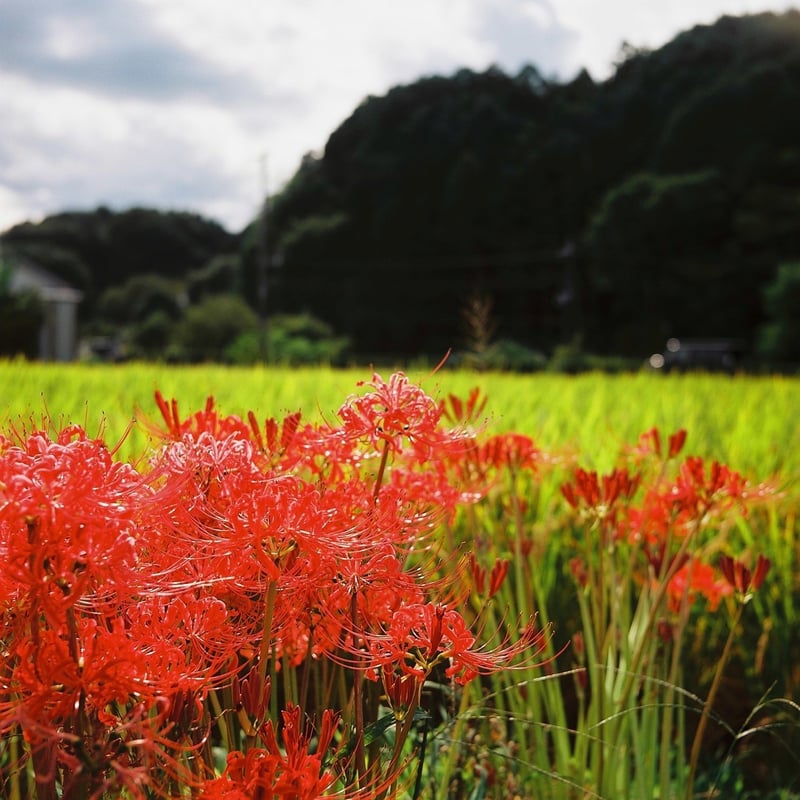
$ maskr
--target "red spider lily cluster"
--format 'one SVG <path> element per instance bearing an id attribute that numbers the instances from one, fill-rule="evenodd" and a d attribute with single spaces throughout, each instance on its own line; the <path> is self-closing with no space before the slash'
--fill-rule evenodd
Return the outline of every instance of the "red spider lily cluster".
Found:
<path id="1" fill-rule="evenodd" d="M 669 436 L 666 451 L 662 451 L 661 436 L 656 428 L 641 436 L 632 452 L 634 465 L 614 468 L 607 476 L 576 467 L 571 480 L 561 485 L 561 492 L 568 503 L 599 537 L 586 539 L 587 557 L 573 559 L 571 569 L 581 585 L 591 581 L 592 547 L 606 548 L 624 544 L 639 549 L 642 559 L 629 561 L 630 566 L 641 568 L 641 581 L 664 586 L 670 607 L 675 613 L 686 602 L 703 596 L 711 609 L 715 610 L 722 599 L 735 591 L 742 596 L 759 589 L 770 563 L 760 555 L 751 583 L 750 571 L 739 561 L 723 555 L 718 570 L 701 558 L 700 534 L 732 510 L 744 515 L 752 503 L 760 500 L 769 491 L 762 486 L 750 486 L 742 475 L 723 464 L 693 456 L 678 461 L 688 435 L 683 429 Z"/>
<path id="2" fill-rule="evenodd" d="M 584 758 L 581 768 L 593 770 L 592 792 L 600 796 L 630 796 L 634 785 L 638 797 L 644 786 L 661 796 L 691 796 L 704 732 L 745 604 L 765 580 L 770 561 L 759 555 L 752 574 L 743 561 L 718 554 L 733 544 L 734 519 L 748 514 L 752 504 L 770 494 L 768 487 L 751 485 L 741 474 L 718 462 L 681 454 L 687 438 L 684 429 L 670 435 L 665 448 L 657 428 L 646 432 L 606 476 L 577 467 L 560 491 L 577 521 L 565 553 L 577 588 L 581 628 L 573 639 L 575 687 L 579 707 L 576 742 L 586 733 L 590 745 L 563 745 L 557 750 L 563 770 Z M 700 636 L 707 614 L 715 612 L 722 602 L 733 612 L 729 634 L 721 655 L 714 653 L 711 688 L 700 708 L 700 719 L 691 748 L 684 748 L 684 719 L 691 706 L 681 696 L 687 639 Z M 670 771 L 673 758 L 689 766 L 683 778 Z M 648 769 L 657 760 L 658 772 Z"/>
<path id="3" fill-rule="evenodd" d="M 280 421 L 221 415 L 211 398 L 203 409 L 186 417 L 157 393 L 163 424 L 149 427 L 159 438 L 145 466 L 118 462 L 104 442 L 71 425 L 53 437 L 39 430 L 0 439 L 0 738 L 9 743 L 4 780 L 18 796 L 45 799 L 178 796 L 186 789 L 206 800 L 252 798 L 391 797 L 408 754 L 404 747 L 425 682 L 433 673 L 461 684 L 519 663 L 534 664 L 550 634 L 520 619 L 491 647 L 467 612 L 463 589 L 471 572 L 485 582 L 485 572 L 452 555 L 451 581 L 433 580 L 442 560 L 430 533 L 460 507 L 481 499 L 499 463 L 530 464 L 537 450 L 522 436 L 483 441 L 472 423 L 482 407 L 477 395 L 439 405 L 399 372 L 386 382 L 378 375 L 340 408 L 337 423 L 307 424 L 295 413 Z M 378 746 L 366 736 L 382 704 L 392 709 L 397 728 L 393 743 Z M 496 593 L 508 570 L 502 562 L 490 572 L 490 594 Z"/>

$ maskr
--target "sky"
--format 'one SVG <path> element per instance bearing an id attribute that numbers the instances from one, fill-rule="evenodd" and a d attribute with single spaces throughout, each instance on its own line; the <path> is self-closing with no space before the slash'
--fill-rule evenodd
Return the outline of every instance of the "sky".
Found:
<path id="1" fill-rule="evenodd" d="M 102 205 L 117 210 L 137 206 L 198 213 L 237 233 L 253 219 L 266 192 L 274 194 L 291 178 L 306 153 L 322 154 L 328 137 L 365 98 L 430 75 L 451 75 L 462 67 L 482 71 L 495 64 L 511 75 L 530 62 L 546 77 L 563 83 L 585 67 L 596 81 L 609 78 L 622 43 L 655 49 L 696 24 L 711 24 L 721 16 L 787 10 L 793 3 L 747 0 L 395 0 L 0 0 L 0 230 L 61 211 L 90 210 Z"/>

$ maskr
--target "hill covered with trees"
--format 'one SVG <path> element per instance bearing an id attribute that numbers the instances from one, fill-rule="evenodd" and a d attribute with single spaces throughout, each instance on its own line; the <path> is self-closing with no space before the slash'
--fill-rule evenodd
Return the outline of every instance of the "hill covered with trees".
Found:
<path id="1" fill-rule="evenodd" d="M 2 240 L 90 290 L 87 320 L 101 313 L 109 290 L 150 272 L 179 283 L 190 304 L 217 293 L 237 294 L 257 311 L 264 241 L 268 246 L 267 308 L 271 314 L 307 315 L 349 339 L 354 360 L 440 356 L 450 347 L 481 357 L 500 341 L 518 354 L 551 354 L 560 347 L 604 355 L 645 357 L 672 336 L 735 339 L 775 360 L 800 360 L 797 337 L 791 336 L 800 262 L 800 12 L 724 18 L 683 33 L 653 53 L 624 47 L 614 76 L 597 83 L 584 71 L 568 84 L 547 80 L 531 65 L 512 76 L 497 69 L 428 77 L 365 100 L 331 135 L 322 155 L 307 155 L 291 182 L 270 201 L 265 231 L 258 219 L 237 237 L 191 215 L 148 212 L 67 214 L 8 230 Z"/>

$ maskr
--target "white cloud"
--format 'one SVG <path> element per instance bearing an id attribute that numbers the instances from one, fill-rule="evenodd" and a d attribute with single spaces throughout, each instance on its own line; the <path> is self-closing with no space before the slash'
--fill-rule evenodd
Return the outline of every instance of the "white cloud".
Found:
<path id="1" fill-rule="evenodd" d="M 0 27 L 0 114 L 4 127 L 0 143 L 0 230 L 25 219 L 69 208 L 140 205 L 194 210 L 217 219 L 236 231 L 256 214 L 263 189 L 259 161 L 267 155 L 270 190 L 275 191 L 293 174 L 305 152 L 322 150 L 327 139 L 365 97 L 430 74 L 449 74 L 462 67 L 482 70 L 494 63 L 513 73 L 528 61 L 547 75 L 569 80 L 583 65 L 598 79 L 606 78 L 623 39 L 636 46 L 660 47 L 682 29 L 714 21 L 723 13 L 756 12 L 770 7 L 755 0 L 678 0 L 668 3 L 652 0 L 430 0 L 209 0 L 73 0 L 67 9 L 60 0 L 3 0 L 3 23 Z"/>
<path id="2" fill-rule="evenodd" d="M 596 80 L 607 79 L 613 71 L 613 63 L 623 40 L 634 46 L 655 49 L 664 45 L 680 32 L 701 24 L 712 24 L 724 15 L 740 15 L 770 11 L 777 13 L 791 9 L 794 4 L 787 2 L 761 2 L 755 0 L 614 0 L 610 3 L 600 3 L 595 0 L 560 0 L 553 6 L 559 22 L 577 33 L 577 44 L 570 66 L 571 71 L 584 65 Z"/>

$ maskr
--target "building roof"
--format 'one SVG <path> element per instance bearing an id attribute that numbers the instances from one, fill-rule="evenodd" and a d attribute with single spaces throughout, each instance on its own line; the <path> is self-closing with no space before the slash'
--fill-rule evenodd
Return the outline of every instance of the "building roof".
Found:
<path id="1" fill-rule="evenodd" d="M 79 303 L 83 297 L 83 293 L 59 277 L 28 261 L 14 258 L 10 279 L 10 290 L 12 294 L 30 290 L 36 291 L 44 301 L 71 303 Z"/>

